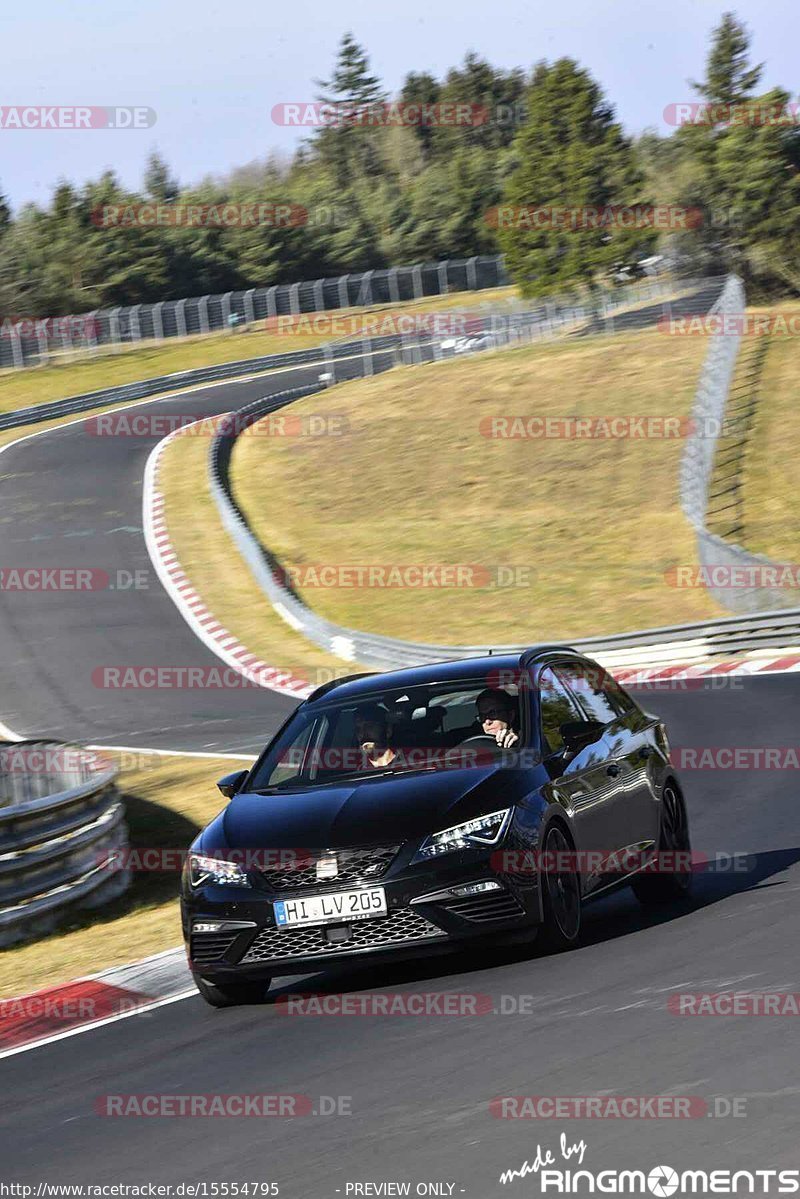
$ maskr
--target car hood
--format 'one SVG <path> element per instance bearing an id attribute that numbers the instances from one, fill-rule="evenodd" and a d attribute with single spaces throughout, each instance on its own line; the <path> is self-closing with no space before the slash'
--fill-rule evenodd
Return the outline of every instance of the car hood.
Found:
<path id="1" fill-rule="evenodd" d="M 272 794 L 241 793 L 235 796 L 220 818 L 209 827 L 202 843 L 206 852 L 214 848 L 241 849 L 274 848 L 343 848 L 409 840 L 496 809 L 500 792 L 498 775 L 510 772 L 496 765 L 466 769 L 406 774 Z M 509 803 L 504 782 L 504 803 Z M 218 844 L 222 832 L 225 845 Z"/>

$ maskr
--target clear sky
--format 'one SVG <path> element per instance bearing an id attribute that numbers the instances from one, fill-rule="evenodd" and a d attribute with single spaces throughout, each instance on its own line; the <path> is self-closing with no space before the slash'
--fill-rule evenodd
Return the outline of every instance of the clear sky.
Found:
<path id="1" fill-rule="evenodd" d="M 702 74 L 711 29 L 731 4 L 710 0 L 569 0 L 565 3 L 513 0 L 494 5 L 482 0 L 408 0 L 401 4 L 348 4 L 307 1 L 142 0 L 123 6 L 92 0 L 71 7 L 58 0 L 12 4 L 7 0 L 0 18 L 0 105 L 144 105 L 157 111 L 155 126 L 140 130 L 0 130 L 0 187 L 15 208 L 28 199 L 46 203 L 60 176 L 80 183 L 112 167 L 127 186 L 139 186 L 147 153 L 157 147 L 184 184 L 262 157 L 274 149 L 291 151 L 300 134 L 272 123 L 271 108 L 281 102 L 314 99 L 313 78 L 329 76 L 340 36 L 348 27 L 370 54 L 373 70 L 393 93 L 409 70 L 428 70 L 440 77 L 472 48 L 498 67 L 530 66 L 541 58 L 576 57 L 598 79 L 627 129 L 634 133 L 650 125 L 665 130 L 661 115 L 667 104 L 693 98 L 686 80 Z M 734 10 L 751 27 L 755 60 L 766 60 L 764 86 L 781 85 L 796 95 L 797 46 L 800 41 L 800 7 L 795 0 L 740 0 Z"/>

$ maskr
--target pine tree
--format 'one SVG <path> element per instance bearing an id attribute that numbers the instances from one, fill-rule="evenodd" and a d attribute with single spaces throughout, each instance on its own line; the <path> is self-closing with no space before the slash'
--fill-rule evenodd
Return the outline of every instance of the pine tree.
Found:
<path id="1" fill-rule="evenodd" d="M 800 283 L 800 132 L 793 123 L 780 124 L 762 120 L 756 114 L 784 112 L 791 96 L 779 88 L 760 96 L 754 94 L 763 67 L 749 65 L 750 38 L 744 25 L 728 13 L 713 32 L 704 81 L 693 85 L 707 103 L 741 106 L 752 119 L 730 122 L 724 109 L 717 124 L 703 122 L 680 129 L 675 141 L 680 145 L 688 171 L 680 201 L 698 204 L 705 219 L 695 238 L 687 239 L 689 251 L 704 254 L 718 269 L 739 271 L 750 281 L 767 289 Z"/>
<path id="2" fill-rule="evenodd" d="M 11 225 L 11 213 L 10 208 L 1 191 L 0 194 L 0 239 L 7 232 Z"/>
<path id="3" fill-rule="evenodd" d="M 705 81 L 692 83 L 693 89 L 711 103 L 731 104 L 740 102 L 750 96 L 758 85 L 763 69 L 763 64 L 753 67 L 749 66 L 750 38 L 745 26 L 731 12 L 724 14 L 714 34 L 714 41 L 707 62 Z"/>
<path id="4" fill-rule="evenodd" d="M 400 92 L 399 100 L 405 111 L 412 106 L 426 107 L 438 103 L 441 92 L 441 86 L 433 75 L 426 72 L 417 73 L 413 72 L 407 75 Z M 429 122 L 420 121 L 410 126 L 426 158 L 431 155 L 433 140 L 433 127 Z"/>
<path id="5" fill-rule="evenodd" d="M 334 70 L 330 80 L 316 80 L 317 86 L 323 90 L 315 97 L 319 103 L 331 107 L 335 115 L 330 125 L 317 131 L 315 142 L 320 161 L 332 170 L 339 188 L 348 186 L 354 175 L 373 175 L 379 173 L 380 155 L 377 146 L 381 123 L 369 123 L 369 112 L 379 113 L 386 97 L 379 79 L 371 73 L 367 54 L 348 31 L 342 38 Z"/>
<path id="6" fill-rule="evenodd" d="M 146 194 L 152 199 L 160 203 L 173 203 L 177 198 L 180 188 L 177 178 L 172 174 L 166 162 L 155 149 L 148 158 L 144 176 L 144 183 Z"/>
<path id="7" fill-rule="evenodd" d="M 518 164 L 509 179 L 502 204 L 510 209 L 498 235 L 513 277 L 526 294 L 546 293 L 561 283 L 591 282 L 597 272 L 654 241 L 648 229 L 628 229 L 584 220 L 584 210 L 602 210 L 609 206 L 632 206 L 645 200 L 630 141 L 625 137 L 597 83 L 571 58 L 537 66 L 527 99 L 527 117 L 512 148 Z M 554 211 L 555 219 L 529 215 L 541 209 Z M 559 215 L 564 210 L 577 213 L 575 224 Z"/>

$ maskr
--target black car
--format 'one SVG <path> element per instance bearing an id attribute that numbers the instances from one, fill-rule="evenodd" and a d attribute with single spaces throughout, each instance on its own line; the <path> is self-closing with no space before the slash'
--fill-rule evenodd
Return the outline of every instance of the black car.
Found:
<path id="1" fill-rule="evenodd" d="M 555 949 L 569 948 L 579 939 L 582 903 L 614 887 L 630 884 L 645 905 L 685 897 L 691 880 L 689 831 L 682 789 L 670 761 L 666 732 L 659 719 L 645 713 L 602 667 L 565 646 L 540 646 L 518 654 L 465 659 L 387 673 L 351 676 L 319 688 L 295 710 L 252 767 L 221 779 L 218 787 L 232 802 L 201 833 L 189 851 L 182 881 L 182 918 L 191 969 L 201 995 L 215 1007 L 262 998 L 272 976 L 314 972 L 330 964 L 410 956 L 540 935 Z"/>

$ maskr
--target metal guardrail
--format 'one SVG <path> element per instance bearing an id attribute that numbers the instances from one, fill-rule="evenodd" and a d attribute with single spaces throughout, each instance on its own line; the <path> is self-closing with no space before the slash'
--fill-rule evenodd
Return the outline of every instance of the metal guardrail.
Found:
<path id="1" fill-rule="evenodd" d="M 222 520 L 269 602 L 286 623 L 322 648 L 340 658 L 386 669 L 497 652 L 517 652 L 530 642 L 501 645 L 483 643 L 465 646 L 439 645 L 411 642 L 347 628 L 334 623 L 312 611 L 286 581 L 286 573 L 275 556 L 256 539 L 234 497 L 230 476 L 230 465 L 236 439 L 249 425 L 287 405 L 319 391 L 316 384 L 261 399 L 230 415 L 218 430 L 211 447 L 209 463 L 210 488 Z M 688 661 L 783 644 L 800 639 L 800 613 L 788 613 L 740 622 L 734 620 L 677 626 L 608 637 L 581 639 L 572 643 L 598 656 L 609 666 L 633 661 L 638 665 L 666 663 L 672 660 Z M 707 302 L 705 311 L 719 293 L 708 284 L 699 290 Z"/>
<path id="2" fill-rule="evenodd" d="M 694 432 L 687 440 L 681 465 L 680 478 L 680 502 L 684 512 L 696 529 L 702 527 L 708 503 L 708 491 L 713 469 L 717 438 L 709 435 L 713 421 L 721 425 L 741 343 L 741 332 L 734 320 L 730 333 L 710 337 L 707 351 L 698 383 L 692 413 Z M 724 318 L 731 314 L 744 312 L 746 302 L 743 283 L 737 276 L 730 276 L 717 300 L 709 310 L 708 316 Z"/>
<path id="3" fill-rule="evenodd" d="M 753 553 L 737 543 L 712 532 L 708 526 L 710 490 L 718 447 L 741 345 L 740 317 L 746 306 L 746 296 L 742 280 L 732 274 L 708 315 L 735 318 L 724 323 L 725 332 L 711 335 L 697 390 L 692 413 L 694 431 L 687 441 L 681 466 L 680 481 L 680 500 L 683 510 L 696 530 L 699 563 L 704 567 L 709 592 L 722 606 L 735 613 L 770 612 L 784 607 L 792 611 L 794 593 L 765 583 L 769 570 L 779 572 L 781 566 L 767 556 Z M 753 580 L 752 585 L 741 585 L 748 578 Z"/>
<path id="4" fill-rule="evenodd" d="M 105 389 L 6 413 L 0 415 L 0 430 L 25 426 L 115 404 L 129 402 L 206 383 L 232 380 L 238 377 L 284 367 L 301 366 L 326 361 L 326 348 L 321 345 L 311 349 L 264 356 L 184 371 Z M 337 359 L 363 353 L 363 344 L 359 340 L 336 345 L 333 357 Z"/>
<path id="5" fill-rule="evenodd" d="M 0 948 L 48 931 L 68 909 L 99 906 L 122 893 L 129 883 L 129 871 L 119 866 L 118 850 L 128 845 L 124 809 L 115 785 L 117 766 L 111 761 L 79 747 L 49 741 L 0 743 Z"/>
<path id="6" fill-rule="evenodd" d="M 407 341 L 400 333 L 393 336 L 337 340 L 304 350 L 255 357 L 155 377 L 0 414 L 0 430 L 26 426 L 108 406 L 145 399 L 162 393 L 205 384 L 224 381 L 283 367 L 302 366 L 320 362 L 335 380 L 335 362 L 358 355 L 366 361 L 392 347 L 404 347 Z M 592 318 L 592 310 L 569 297 L 526 313 L 488 317 L 464 313 L 465 333 L 474 328 L 498 328 L 504 322 L 509 331 L 508 339 L 513 340 L 516 328 L 525 327 L 550 331 L 567 326 L 572 319 L 579 326 Z M 601 304 L 605 329 L 617 310 L 640 296 L 654 297 L 665 294 L 666 282 L 658 280 L 624 290 L 624 298 L 610 298 Z M 693 286 L 690 280 L 680 285 L 684 290 Z M 419 339 L 410 339 L 413 345 L 423 345 Z M 617 325 L 626 318 L 617 316 Z"/>
<path id="7" fill-rule="evenodd" d="M 273 317 L 401 302 L 454 292 L 482 290 L 509 284 L 502 254 L 413 265 L 245 290 L 148 304 L 99 310 L 79 316 L 0 323 L 0 367 L 22 368 L 40 363 L 53 353 L 62 353 L 77 349 L 92 352 L 105 345 L 130 344 L 145 340 L 162 340 L 251 325 L 256 321 Z"/>

